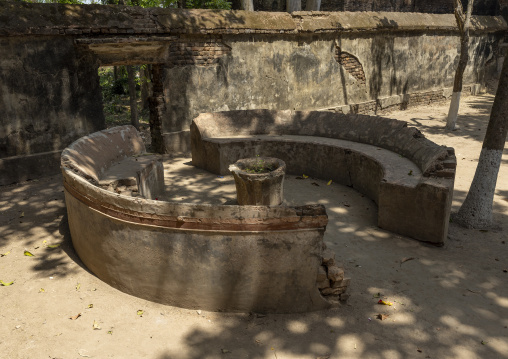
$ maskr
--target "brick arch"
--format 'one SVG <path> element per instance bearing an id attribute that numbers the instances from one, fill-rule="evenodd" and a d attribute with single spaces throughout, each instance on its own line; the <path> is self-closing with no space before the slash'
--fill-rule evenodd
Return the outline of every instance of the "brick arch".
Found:
<path id="1" fill-rule="evenodd" d="M 346 71 L 356 79 L 360 85 L 366 85 L 366 77 L 364 72 L 363 67 L 358 58 L 351 54 L 347 52 L 341 51 L 340 47 L 336 46 L 335 51 L 335 59 L 338 63 L 344 67 Z"/>

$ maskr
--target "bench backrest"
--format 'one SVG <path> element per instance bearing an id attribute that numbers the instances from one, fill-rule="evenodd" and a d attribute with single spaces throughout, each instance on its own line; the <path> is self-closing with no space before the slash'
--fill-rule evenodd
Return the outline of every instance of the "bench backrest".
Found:
<path id="1" fill-rule="evenodd" d="M 132 125 L 115 127 L 88 135 L 79 139 L 73 143 L 62 152 L 61 161 L 62 168 L 68 168 L 72 170 L 93 183 L 97 184 L 102 175 L 110 166 L 126 157 L 147 152 L 145 146 L 137 130 Z"/>
<path id="2" fill-rule="evenodd" d="M 303 135 L 342 139 L 376 146 L 393 151 L 409 159 L 417 165 L 425 175 L 439 169 L 442 161 L 448 156 L 447 148 L 436 144 L 426 139 L 418 129 L 411 127 L 405 122 L 382 117 L 352 114 L 342 114 L 324 111 L 297 111 L 285 110 L 281 111 L 269 110 L 241 110 L 213 113 L 203 113 L 193 120 L 191 127 L 192 136 L 198 135 L 201 139 L 232 136 L 271 135 Z"/>

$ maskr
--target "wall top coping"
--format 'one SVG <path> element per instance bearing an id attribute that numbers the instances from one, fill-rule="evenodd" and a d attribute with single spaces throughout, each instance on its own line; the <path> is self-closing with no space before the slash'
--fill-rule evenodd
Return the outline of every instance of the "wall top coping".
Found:
<path id="1" fill-rule="evenodd" d="M 144 8 L 112 5 L 87 5 L 43 4 L 8 1 L 2 0 L 0 4 L 0 36 L 47 35 L 78 35 L 92 36 L 106 34 L 126 34 L 130 35 L 159 34 L 223 34 L 258 33 L 274 34 L 285 33 L 324 33 L 388 31 L 458 31 L 454 14 L 401 13 L 389 12 L 295 12 L 291 14 L 284 12 L 251 12 L 236 10 L 229 11 L 221 10 Z M 471 32 L 489 32 L 506 31 L 508 26 L 505 20 L 500 16 L 473 16 L 471 20 Z"/>

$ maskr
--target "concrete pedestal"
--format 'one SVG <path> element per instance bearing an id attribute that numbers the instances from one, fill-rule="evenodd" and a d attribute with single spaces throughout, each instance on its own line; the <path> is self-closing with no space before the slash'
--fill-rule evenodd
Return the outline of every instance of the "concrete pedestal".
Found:
<path id="1" fill-rule="evenodd" d="M 243 205 L 280 205 L 283 200 L 283 184 L 286 168 L 285 162 L 277 158 L 265 157 L 256 157 L 252 158 L 241 159 L 228 167 L 233 174 L 237 191 L 237 196 L 238 204 Z M 261 168 L 267 168 L 271 170 L 267 172 L 263 172 Z"/>

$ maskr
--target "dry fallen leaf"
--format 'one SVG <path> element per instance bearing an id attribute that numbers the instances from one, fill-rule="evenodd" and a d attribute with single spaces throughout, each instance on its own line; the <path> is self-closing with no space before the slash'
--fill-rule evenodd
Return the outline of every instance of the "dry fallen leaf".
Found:
<path id="1" fill-rule="evenodd" d="M 412 260 L 417 259 L 414 257 L 407 257 L 403 258 L 400 262 L 400 266 L 401 265 L 406 262 Z"/>
<path id="2" fill-rule="evenodd" d="M 0 254 L 0 257 L 3 257 L 8 255 L 9 253 L 10 255 L 10 251 L 7 252 L 2 254 Z"/>
<path id="3" fill-rule="evenodd" d="M 143 310 L 138 310 L 137 313 L 138 316 L 142 317 L 142 316 L 144 312 Z"/>
<path id="4" fill-rule="evenodd" d="M 34 256 L 32 253 L 26 250 L 24 252 L 25 257 L 26 256 Z"/>
<path id="5" fill-rule="evenodd" d="M 380 320 L 384 320 L 388 318 L 390 316 L 387 314 L 379 314 L 375 317 Z"/>
<path id="6" fill-rule="evenodd" d="M 76 288 L 75 286 L 77 292 L 78 291 L 79 291 L 81 285 L 79 284 L 81 283 L 77 283 Z"/>
<path id="7" fill-rule="evenodd" d="M 9 282 L 5 282 L 1 280 L 0 281 L 0 285 L 3 286 L 9 286 L 13 284 L 14 283 L 13 281 Z"/>
<path id="8" fill-rule="evenodd" d="M 69 319 L 74 320 L 78 319 L 81 315 L 81 313 L 77 313 L 79 314 L 70 317 Z"/>
<path id="9" fill-rule="evenodd" d="M 53 245 L 47 245 L 47 248 L 51 248 L 52 249 L 57 248 L 62 244 L 55 244 Z"/>
<path id="10" fill-rule="evenodd" d="M 93 330 L 101 330 L 101 328 L 98 322 L 94 320 L 93 325 Z"/>
<path id="11" fill-rule="evenodd" d="M 40 288 L 39 293 L 41 293 L 45 292 L 45 289 L 44 288 Z"/>
<path id="12" fill-rule="evenodd" d="M 306 179 L 310 176 L 308 176 L 304 174 L 301 176 L 305 179 Z"/>
<path id="13" fill-rule="evenodd" d="M 394 305 L 393 304 L 393 303 L 386 301 L 380 299 L 378 302 L 378 304 L 390 306 Z"/>
<path id="14" fill-rule="evenodd" d="M 327 185 L 331 185 L 332 184 L 332 180 L 329 180 L 327 183 Z"/>
<path id="15" fill-rule="evenodd" d="M 89 308 L 93 308 L 93 304 L 90 304 L 86 307 Z"/>
<path id="16" fill-rule="evenodd" d="M 25 214 L 23 213 L 25 212 L 22 212 L 19 218 L 23 218 Z"/>

